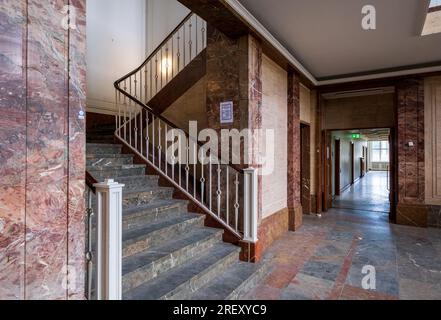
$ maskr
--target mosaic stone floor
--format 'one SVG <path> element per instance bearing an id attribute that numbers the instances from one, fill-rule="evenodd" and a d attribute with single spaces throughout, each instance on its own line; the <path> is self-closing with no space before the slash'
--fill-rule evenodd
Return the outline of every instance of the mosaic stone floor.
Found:
<path id="1" fill-rule="evenodd" d="M 305 216 L 303 227 L 295 233 L 288 232 L 268 249 L 264 258 L 271 264 L 271 271 L 253 290 L 245 295 L 243 299 L 285 299 L 289 300 L 326 299 L 441 299 L 441 229 L 427 229 L 393 225 L 388 223 L 388 217 L 386 213 L 372 212 L 349 209 L 332 209 L 321 218 L 314 216 Z M 363 275 L 362 270 L 365 265 L 374 266 L 376 275 L 375 290 L 364 290 L 362 284 Z"/>

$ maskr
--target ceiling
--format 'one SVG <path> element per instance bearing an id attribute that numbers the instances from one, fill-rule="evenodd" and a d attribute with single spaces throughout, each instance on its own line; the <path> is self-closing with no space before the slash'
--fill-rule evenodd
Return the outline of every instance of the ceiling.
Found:
<path id="1" fill-rule="evenodd" d="M 425 36 L 420 35 L 427 11 L 429 1 L 423 0 L 278 0 L 238 0 L 317 80 L 321 81 L 359 75 L 406 69 L 422 68 L 426 66 L 441 65 L 441 33 Z M 363 6 L 368 4 L 375 6 L 377 15 L 377 30 L 364 31 L 361 26 L 362 15 L 361 10 Z"/>

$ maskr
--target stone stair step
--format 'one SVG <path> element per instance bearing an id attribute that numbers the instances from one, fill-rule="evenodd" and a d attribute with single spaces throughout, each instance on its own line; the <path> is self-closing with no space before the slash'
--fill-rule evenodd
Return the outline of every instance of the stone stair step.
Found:
<path id="1" fill-rule="evenodd" d="M 145 171 L 146 165 L 120 165 L 122 166 L 106 167 L 102 167 L 86 168 L 89 172 L 94 178 L 98 180 L 111 179 L 119 177 L 131 177 L 136 176 L 145 175 Z"/>
<path id="2" fill-rule="evenodd" d="M 205 286 L 201 288 L 192 295 L 187 298 L 190 300 L 238 300 L 244 294 L 250 290 L 258 284 L 268 272 L 268 263 L 250 263 L 238 261 L 230 266 L 225 272 L 214 279 Z"/>
<path id="3" fill-rule="evenodd" d="M 205 216 L 196 214 L 186 213 L 174 218 L 159 221 L 146 225 L 141 228 L 130 230 L 123 233 L 123 257 L 127 257 L 144 251 L 153 246 L 159 245 L 170 240 L 188 232 L 194 228 L 203 226 Z"/>
<path id="4" fill-rule="evenodd" d="M 143 188 L 149 188 L 156 187 L 158 186 L 158 182 L 159 176 L 153 175 L 141 175 L 137 176 L 134 176 L 118 177 L 117 181 L 125 185 L 124 189 L 123 187 L 123 192 L 128 192 L 136 190 L 139 190 Z"/>
<path id="5" fill-rule="evenodd" d="M 150 203 L 155 200 L 160 200 L 171 199 L 173 194 L 174 190 L 173 188 L 161 187 L 146 187 L 136 190 L 129 190 L 123 191 L 123 209 L 145 205 Z"/>
<path id="6" fill-rule="evenodd" d="M 87 143 L 86 146 L 86 154 L 110 154 L 121 153 L 122 147 L 122 145 L 116 144 L 96 143 Z"/>
<path id="7" fill-rule="evenodd" d="M 222 241 L 223 230 L 208 228 L 198 228 L 179 237 L 176 237 L 169 241 L 159 246 L 152 247 L 145 251 L 127 258 L 123 259 L 123 292 L 133 289 L 144 283 L 193 258 L 201 252 L 210 248 L 215 244 Z"/>
<path id="8" fill-rule="evenodd" d="M 149 203 L 144 205 L 127 208 L 123 211 L 123 230 L 130 230 L 138 228 L 148 223 L 152 223 L 156 221 L 168 219 L 178 216 L 187 211 L 188 202 L 184 200 L 177 200 L 174 199 L 170 200 L 155 200 Z"/>
<path id="9" fill-rule="evenodd" d="M 120 155 L 120 157 L 107 157 L 103 156 L 93 157 L 87 157 L 86 160 L 86 164 L 87 168 L 104 167 L 112 167 L 124 165 L 129 165 L 133 164 L 133 156 L 124 156 Z"/>
<path id="10" fill-rule="evenodd" d="M 238 260 L 240 248 L 229 244 L 219 243 L 201 253 L 196 257 L 190 260 L 178 267 L 174 268 L 147 282 L 127 292 L 123 295 L 123 299 L 128 300 L 184 299 L 190 296 L 194 292 L 205 285 L 216 276 L 220 274 L 233 263 Z"/>

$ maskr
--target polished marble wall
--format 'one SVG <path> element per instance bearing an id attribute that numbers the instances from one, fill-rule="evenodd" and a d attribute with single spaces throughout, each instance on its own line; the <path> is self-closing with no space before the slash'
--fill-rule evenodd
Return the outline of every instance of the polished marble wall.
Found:
<path id="1" fill-rule="evenodd" d="M 85 0 L 3 0 L 0 4 L 0 91 L 0 171 L 0 299 L 82 299 L 84 295 L 84 206 L 85 139 L 84 120 L 79 113 L 85 109 Z M 66 30 L 61 26 L 66 14 L 63 10 L 67 4 L 75 7 L 75 29 Z"/>

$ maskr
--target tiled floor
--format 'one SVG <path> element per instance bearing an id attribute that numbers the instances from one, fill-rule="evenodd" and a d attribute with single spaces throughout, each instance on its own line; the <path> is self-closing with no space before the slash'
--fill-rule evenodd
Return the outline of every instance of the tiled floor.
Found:
<path id="1" fill-rule="evenodd" d="M 441 229 L 425 229 L 388 224 L 388 217 L 386 213 L 371 212 L 346 209 L 332 209 L 321 218 L 305 215 L 303 228 L 294 233 L 287 233 L 267 250 L 264 258 L 271 266 L 271 271 L 255 289 L 245 295 L 244 299 L 441 299 Z M 375 267 L 376 290 L 363 290 L 362 280 L 365 275 L 361 272 L 366 264 Z"/>
<path id="2" fill-rule="evenodd" d="M 388 177 L 388 172 L 384 171 L 371 171 L 349 188 L 342 193 L 341 196 L 336 197 L 332 205 L 337 208 L 356 209 L 383 212 L 389 212 L 390 208 L 389 202 Z"/>

